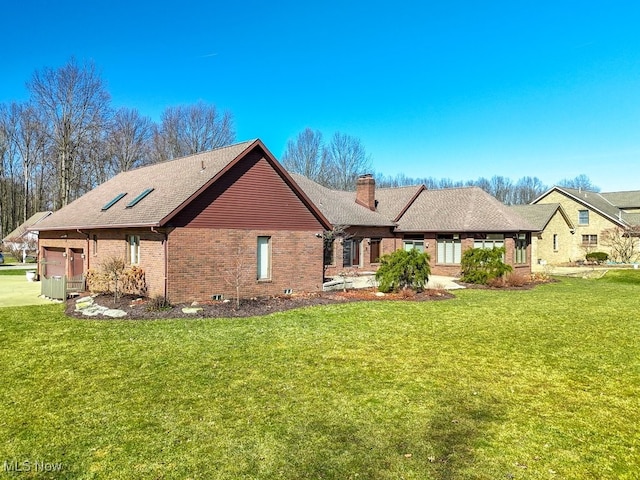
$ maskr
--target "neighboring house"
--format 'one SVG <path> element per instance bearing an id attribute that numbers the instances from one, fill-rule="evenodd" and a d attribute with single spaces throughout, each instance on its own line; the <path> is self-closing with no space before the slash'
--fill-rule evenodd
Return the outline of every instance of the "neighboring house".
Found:
<path id="1" fill-rule="evenodd" d="M 32 252 L 37 248 L 38 236 L 37 224 L 53 213 L 50 211 L 43 211 L 34 214 L 18 227 L 7 235 L 3 240 L 3 243 L 6 248 L 15 251 L 22 251 L 22 260 L 25 261 L 27 254 Z"/>
<path id="2" fill-rule="evenodd" d="M 532 236 L 531 247 L 532 271 L 543 271 L 546 265 L 557 265 L 570 261 L 566 256 L 566 248 L 574 243 L 575 232 L 576 228 L 562 206 L 556 202 L 547 204 L 523 205 L 511 206 L 510 208 L 531 224 L 537 230 Z"/>
<path id="3" fill-rule="evenodd" d="M 506 247 L 505 261 L 519 271 L 526 273 L 531 272 L 531 232 L 536 230 L 528 222 L 489 194 L 476 187 L 429 190 L 423 185 L 399 188 L 376 189 L 374 179 L 369 175 L 360 176 L 354 192 L 335 191 L 321 186 L 302 176 L 293 175 L 296 181 L 334 226 L 340 226 L 345 235 L 337 239 L 326 253 L 325 263 L 327 276 L 332 276 L 347 270 L 375 271 L 379 265 L 378 261 L 380 256 L 402 248 L 406 249 L 415 248 L 430 254 L 432 274 L 459 275 L 461 255 L 466 249 L 476 247 L 483 248 Z"/>
<path id="4" fill-rule="evenodd" d="M 569 220 L 575 227 L 575 233 L 568 244 L 559 244 L 559 259 L 563 262 L 572 262 L 584 259 L 587 253 L 595 251 L 611 252 L 610 242 L 607 241 L 607 233 L 615 229 L 623 231 L 636 230 L 640 227 L 640 191 L 617 192 L 601 193 L 577 189 L 554 186 L 531 203 L 536 205 L 549 204 L 557 204 L 561 205 Z M 545 228 L 543 236 L 548 232 Z"/>
<path id="5" fill-rule="evenodd" d="M 99 269 L 102 262 L 114 256 L 124 258 L 129 265 L 136 265 L 144 270 L 149 296 L 162 295 L 174 303 L 236 296 L 236 286 L 242 297 L 282 294 L 286 291 L 313 291 L 322 289 L 323 271 L 323 247 L 322 232 L 333 227 L 259 139 L 121 173 L 45 219 L 39 225 L 40 274 L 49 277 L 53 275 L 82 276 L 90 269 Z"/>

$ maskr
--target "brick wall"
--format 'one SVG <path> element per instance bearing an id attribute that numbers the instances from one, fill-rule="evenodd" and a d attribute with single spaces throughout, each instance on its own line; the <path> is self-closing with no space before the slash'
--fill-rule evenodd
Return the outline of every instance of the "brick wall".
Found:
<path id="1" fill-rule="evenodd" d="M 241 298 L 283 294 L 286 289 L 292 289 L 294 293 L 322 290 L 322 239 L 315 236 L 316 231 L 242 230 L 194 228 L 177 228 L 169 234 L 168 250 L 169 254 L 168 274 L 169 299 L 173 302 L 184 302 L 196 300 L 210 300 L 212 296 L 220 294 L 229 299 L 236 297 L 236 279 L 239 278 Z M 269 236 L 271 248 L 271 278 L 267 281 L 257 279 L 257 236 Z"/>
<path id="2" fill-rule="evenodd" d="M 335 276 L 344 271 L 376 271 L 379 264 L 370 262 L 370 245 L 369 240 L 373 237 L 382 238 L 381 253 L 388 254 L 403 248 L 403 235 L 389 236 L 389 229 L 375 228 L 354 228 L 347 230 L 358 238 L 362 238 L 361 247 L 361 262 L 359 267 L 342 267 L 342 255 L 343 251 L 342 242 L 339 240 L 334 243 L 334 264 L 327 267 L 326 272 L 327 277 Z M 430 256 L 431 273 L 435 275 L 454 276 L 459 276 L 461 273 L 459 264 L 437 264 L 437 234 L 432 232 L 427 232 L 420 237 L 424 239 L 425 252 Z M 515 240 L 513 234 L 505 234 L 505 258 L 506 262 L 522 273 L 531 273 L 531 243 L 527 248 L 527 264 L 515 265 Z M 474 246 L 474 234 L 460 234 L 462 252 Z"/>
<path id="3" fill-rule="evenodd" d="M 111 230 L 83 230 L 87 235 L 72 231 L 41 231 L 39 240 L 40 258 L 44 258 L 44 248 L 64 248 L 66 252 L 70 254 L 71 249 L 81 249 L 85 255 L 84 262 L 84 270 L 85 274 L 89 269 L 100 270 L 101 262 L 108 258 L 113 257 L 127 258 L 127 235 L 138 235 L 140 239 L 140 257 L 138 266 L 144 270 L 149 295 L 162 295 L 164 291 L 164 258 L 163 235 L 146 229 L 115 229 Z M 65 271 L 70 275 L 70 265 L 66 265 Z M 93 242 L 95 236 L 98 242 Z M 66 255 L 68 260 L 71 255 Z"/>

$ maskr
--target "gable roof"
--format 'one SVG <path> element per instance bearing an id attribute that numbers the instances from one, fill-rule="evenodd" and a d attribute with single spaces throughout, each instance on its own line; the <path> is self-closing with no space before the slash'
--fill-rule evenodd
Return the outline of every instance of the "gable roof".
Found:
<path id="1" fill-rule="evenodd" d="M 427 190 L 423 184 L 411 186 L 392 188 L 382 188 L 376 190 L 377 211 L 386 217 L 392 220 L 397 221 L 423 190 Z"/>
<path id="2" fill-rule="evenodd" d="M 603 191 L 600 195 L 608 201 L 614 205 L 622 209 L 629 208 L 640 208 L 640 190 L 635 191 L 604 192 Z"/>
<path id="3" fill-rule="evenodd" d="M 152 165 L 121 173 L 56 212 L 38 225 L 41 230 L 102 228 L 159 227 L 165 224 L 208 187 L 255 149 L 261 149 L 266 158 L 282 178 L 316 217 L 325 228 L 330 228 L 329 222 L 275 159 L 260 140 L 252 140 Z M 110 205 L 122 193 L 126 194 Z"/>
<path id="4" fill-rule="evenodd" d="M 319 184 L 299 174 L 290 173 L 294 180 L 333 225 L 362 226 L 371 226 L 392 227 L 396 225 L 392 220 L 376 211 L 373 211 L 355 202 L 356 195 L 355 192 L 335 190 L 330 189 Z"/>
<path id="5" fill-rule="evenodd" d="M 50 211 L 42 211 L 34 214 L 30 217 L 23 223 L 15 229 L 8 234 L 2 241 L 8 241 L 14 238 L 18 238 L 22 236 L 26 233 L 31 230 L 37 230 L 34 226 L 53 213 Z"/>
<path id="6" fill-rule="evenodd" d="M 554 186 L 531 203 L 536 204 L 542 199 L 554 191 L 561 193 L 588 208 L 607 218 L 614 223 L 623 226 L 627 226 L 623 213 L 620 208 L 612 203 L 605 195 L 612 195 L 585 190 Z M 622 192 L 611 192 L 614 194 Z"/>
<path id="7" fill-rule="evenodd" d="M 559 211 L 570 229 L 574 229 L 575 227 L 562 207 L 559 203 L 552 203 L 548 204 L 520 205 L 509 206 L 509 208 L 522 217 L 540 232 L 544 230 L 549 222 L 555 214 L 555 213 Z"/>
<path id="8" fill-rule="evenodd" d="M 398 221 L 398 231 L 413 232 L 429 231 L 434 232 L 507 232 L 536 231 L 536 228 L 495 198 L 478 187 L 466 187 L 435 190 L 423 190 Z"/>

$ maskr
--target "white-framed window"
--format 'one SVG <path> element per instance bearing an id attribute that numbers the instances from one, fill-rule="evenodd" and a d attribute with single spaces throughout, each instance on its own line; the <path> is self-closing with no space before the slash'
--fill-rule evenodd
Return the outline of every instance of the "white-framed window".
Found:
<path id="1" fill-rule="evenodd" d="M 137 265 L 140 261 L 140 235 L 127 235 L 127 261 L 132 265 Z"/>
<path id="2" fill-rule="evenodd" d="M 474 248 L 481 248 L 488 249 L 499 248 L 504 247 L 504 234 L 500 233 L 489 233 L 485 234 L 476 234 L 474 237 Z"/>
<path id="3" fill-rule="evenodd" d="M 581 225 L 588 225 L 589 223 L 589 210 L 579 210 L 578 213 L 578 224 Z"/>
<path id="4" fill-rule="evenodd" d="M 407 251 L 415 249 L 419 251 L 420 253 L 424 253 L 425 247 L 424 237 L 405 237 L 403 240 L 403 248 Z"/>
<path id="5" fill-rule="evenodd" d="M 257 280 L 271 280 L 271 237 L 267 236 L 257 236 Z"/>
<path id="6" fill-rule="evenodd" d="M 589 234 L 585 234 L 587 235 L 582 235 L 582 246 L 589 247 L 593 247 L 597 246 L 597 235 Z"/>
<path id="7" fill-rule="evenodd" d="M 557 252 L 559 249 L 559 243 L 558 234 L 553 234 L 553 248 L 554 252 Z"/>
<path id="8" fill-rule="evenodd" d="M 96 234 L 95 233 L 92 237 L 93 243 L 93 255 L 96 256 L 97 256 L 98 252 L 98 238 Z"/>
<path id="9" fill-rule="evenodd" d="M 437 263 L 442 264 L 459 264 L 461 260 L 461 243 L 459 234 L 439 234 L 437 237 Z"/>
<path id="10" fill-rule="evenodd" d="M 514 258 L 516 264 L 527 264 L 527 257 L 528 235 L 525 233 L 521 233 L 516 235 L 515 242 L 515 260 Z"/>

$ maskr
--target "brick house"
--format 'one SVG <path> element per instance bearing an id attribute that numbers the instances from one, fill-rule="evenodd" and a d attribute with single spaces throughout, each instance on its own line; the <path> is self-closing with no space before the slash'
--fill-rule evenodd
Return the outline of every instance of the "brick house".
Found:
<path id="1" fill-rule="evenodd" d="M 606 240 L 607 233 L 613 230 L 630 231 L 637 235 L 640 231 L 640 191 L 612 192 L 604 193 L 554 186 L 532 202 L 532 205 L 546 205 L 551 204 L 560 205 L 574 228 L 574 234 L 569 237 L 557 246 L 557 263 L 578 261 L 584 259 L 587 252 L 600 251 L 611 253 L 611 249 Z M 541 232 L 543 237 L 552 238 L 556 232 L 550 224 Z"/>
<path id="2" fill-rule="evenodd" d="M 334 226 L 339 226 L 346 233 L 334 241 L 325 252 L 326 275 L 330 277 L 345 271 L 377 271 L 379 256 L 401 249 L 416 248 L 430 254 L 432 274 L 459 276 L 462 252 L 469 248 L 506 247 L 505 261 L 517 271 L 531 273 L 531 233 L 536 229 L 519 215 L 479 188 L 475 187 L 428 190 L 422 185 L 408 187 L 376 189 L 374 179 L 369 175 L 363 175 L 358 179 L 355 192 L 337 191 L 323 187 L 300 175 L 293 175 L 294 179 Z"/>
<path id="3" fill-rule="evenodd" d="M 332 228 L 331 224 L 275 159 L 259 139 L 121 173 L 50 216 L 39 223 L 39 273 L 48 277 L 54 275 L 73 277 L 84 275 L 89 269 L 99 269 L 102 262 L 114 256 L 124 258 L 128 264 L 139 266 L 144 271 L 149 296 L 162 295 L 174 302 L 210 299 L 215 296 L 236 297 L 236 284 L 241 284 L 241 296 L 248 297 L 281 294 L 286 291 L 312 291 L 321 289 L 323 276 L 323 247 L 322 232 Z"/>

